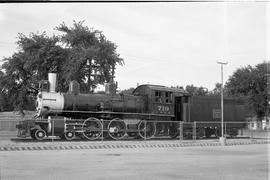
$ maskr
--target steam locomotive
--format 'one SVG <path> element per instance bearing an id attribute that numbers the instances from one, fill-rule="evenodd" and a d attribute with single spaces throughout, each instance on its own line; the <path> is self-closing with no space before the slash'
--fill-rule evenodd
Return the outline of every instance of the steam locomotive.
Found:
<path id="1" fill-rule="evenodd" d="M 84 139 L 93 140 L 103 138 L 111 138 L 117 140 L 127 137 L 141 138 L 148 139 L 159 136 L 168 136 L 174 138 L 181 134 L 188 134 L 194 127 L 194 122 L 199 122 L 195 128 L 197 135 L 207 137 L 220 134 L 220 123 L 214 123 L 217 119 L 220 122 L 217 117 L 212 116 L 214 111 L 219 109 L 219 98 L 215 97 L 191 97 L 187 92 L 182 89 L 165 87 L 165 86 L 147 84 L 138 86 L 131 95 L 116 93 L 116 84 L 113 82 L 106 84 L 105 93 L 101 93 L 81 94 L 79 83 L 75 81 L 70 82 L 68 93 L 56 92 L 56 83 L 57 75 L 54 73 L 49 73 L 48 80 L 41 81 L 39 86 L 40 90 L 37 96 L 36 113 L 34 119 L 21 121 L 17 126 L 19 137 L 26 137 L 30 136 L 34 139 L 38 140 L 42 140 L 47 136 L 58 136 L 66 140 L 72 140 L 76 137 Z M 228 122 L 233 121 L 244 121 L 245 117 L 245 109 L 242 102 L 238 102 L 232 99 L 228 100 L 224 100 L 225 113 L 224 120 Z M 231 135 L 236 135 L 241 126 L 237 127 L 235 125 L 227 128 L 227 132 Z M 208 123 L 210 121 L 214 122 Z"/>

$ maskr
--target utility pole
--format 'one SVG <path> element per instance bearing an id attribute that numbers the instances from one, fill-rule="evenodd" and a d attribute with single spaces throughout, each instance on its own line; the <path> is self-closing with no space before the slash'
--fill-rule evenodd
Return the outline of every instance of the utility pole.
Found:
<path id="1" fill-rule="evenodd" d="M 223 126 L 224 122 L 223 106 L 223 65 L 227 65 L 229 63 L 227 62 L 218 62 L 220 61 L 216 62 L 221 65 L 221 134 L 220 141 L 222 145 L 225 145 L 224 130 Z"/>

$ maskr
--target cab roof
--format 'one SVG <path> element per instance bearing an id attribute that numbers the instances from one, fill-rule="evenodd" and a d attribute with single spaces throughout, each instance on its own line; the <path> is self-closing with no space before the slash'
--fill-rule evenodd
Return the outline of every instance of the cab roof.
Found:
<path id="1" fill-rule="evenodd" d="M 133 92 L 133 94 L 141 90 L 142 89 L 148 89 L 152 90 L 161 91 L 172 92 L 178 94 L 178 93 L 181 94 L 188 95 L 190 94 L 186 91 L 182 89 L 176 88 L 172 88 L 164 86 L 158 85 L 146 84 L 145 84 L 138 86 Z"/>

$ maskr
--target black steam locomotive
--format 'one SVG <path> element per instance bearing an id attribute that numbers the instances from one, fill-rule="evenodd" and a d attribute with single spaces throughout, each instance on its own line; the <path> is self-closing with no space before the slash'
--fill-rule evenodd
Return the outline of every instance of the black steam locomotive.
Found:
<path id="1" fill-rule="evenodd" d="M 188 134 L 194 127 L 194 122 L 198 122 L 195 128 L 196 136 L 203 136 L 208 137 L 212 135 L 219 135 L 220 131 L 220 123 L 213 123 L 216 121 L 221 121 L 212 114 L 220 108 L 220 103 L 219 98 L 213 97 L 191 97 L 185 90 L 156 85 L 140 85 L 134 90 L 132 95 L 120 94 L 116 94 L 116 87 L 115 83 L 108 83 L 103 94 L 94 93 L 88 94 L 81 94 L 79 84 L 75 81 L 71 81 L 68 93 L 55 92 L 56 80 L 56 74 L 49 73 L 49 81 L 40 81 L 40 91 L 37 97 L 36 116 L 31 120 L 26 120 L 22 121 L 17 125 L 19 137 L 25 137 L 30 136 L 34 139 L 41 140 L 48 136 L 58 136 L 67 140 L 71 140 L 77 137 L 84 139 L 93 140 L 107 137 L 118 140 L 125 137 L 129 137 L 149 139 L 155 136 L 165 136 L 176 137 L 180 134 Z M 224 120 L 228 122 L 233 121 L 244 121 L 244 117 L 245 113 L 243 104 L 232 99 L 225 99 L 224 102 L 225 111 Z M 231 135 L 236 135 L 239 127 L 234 126 L 227 126 L 227 133 Z M 210 121 L 214 122 L 208 123 Z"/>

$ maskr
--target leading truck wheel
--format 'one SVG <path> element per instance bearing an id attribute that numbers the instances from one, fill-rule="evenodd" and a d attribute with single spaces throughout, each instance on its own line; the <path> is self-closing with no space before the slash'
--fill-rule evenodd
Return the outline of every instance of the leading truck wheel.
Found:
<path id="1" fill-rule="evenodd" d="M 112 139 L 119 140 L 123 138 L 126 133 L 126 125 L 124 121 L 118 118 L 114 118 L 116 119 L 111 120 L 108 126 L 109 131 L 109 135 Z"/>
<path id="2" fill-rule="evenodd" d="M 62 136 L 62 138 L 68 141 L 70 141 L 74 139 L 75 137 L 75 132 L 65 132 Z"/>
<path id="3" fill-rule="evenodd" d="M 46 132 L 42 129 L 37 129 L 34 134 L 35 139 L 40 141 L 44 139 L 46 135 Z"/>
<path id="4" fill-rule="evenodd" d="M 154 122 L 141 121 L 138 126 L 138 128 L 139 136 L 144 139 L 151 139 L 153 136 L 154 138 L 154 136 L 156 132 L 156 127 Z"/>
<path id="5" fill-rule="evenodd" d="M 94 140 L 100 137 L 102 133 L 102 125 L 99 119 L 91 117 L 91 118 L 86 119 L 83 124 L 82 127 L 83 131 L 83 135 L 86 139 L 90 140 Z"/>

